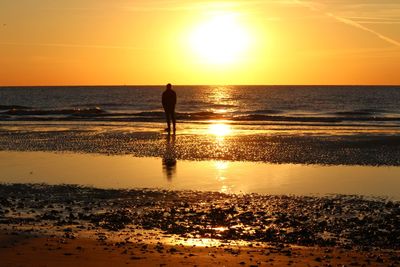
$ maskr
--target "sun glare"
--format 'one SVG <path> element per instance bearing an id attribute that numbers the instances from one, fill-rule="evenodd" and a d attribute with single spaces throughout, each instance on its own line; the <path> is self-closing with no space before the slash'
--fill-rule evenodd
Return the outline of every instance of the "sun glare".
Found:
<path id="1" fill-rule="evenodd" d="M 232 131 L 230 125 L 221 123 L 217 123 L 215 124 L 211 124 L 209 127 L 209 133 L 213 134 L 214 135 L 219 137 L 223 137 L 230 134 Z"/>
<path id="2" fill-rule="evenodd" d="M 238 14 L 232 13 L 224 13 L 215 15 L 208 20 L 201 23 L 191 32 L 190 40 L 190 44 L 195 53 L 203 63 L 210 64 L 228 64 L 238 62 L 249 48 L 250 40 L 249 31 L 240 23 Z"/>

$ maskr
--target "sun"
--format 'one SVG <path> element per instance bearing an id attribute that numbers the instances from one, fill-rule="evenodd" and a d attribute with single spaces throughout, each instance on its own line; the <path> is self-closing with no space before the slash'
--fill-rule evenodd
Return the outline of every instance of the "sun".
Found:
<path id="1" fill-rule="evenodd" d="M 193 29 L 190 35 L 190 45 L 195 54 L 200 60 L 202 63 L 211 64 L 230 64 L 240 61 L 249 49 L 250 43 L 250 38 L 249 31 L 245 28 L 244 24 L 240 22 L 238 14 L 232 13 L 224 13 L 222 14 L 216 14 L 202 22 Z"/>

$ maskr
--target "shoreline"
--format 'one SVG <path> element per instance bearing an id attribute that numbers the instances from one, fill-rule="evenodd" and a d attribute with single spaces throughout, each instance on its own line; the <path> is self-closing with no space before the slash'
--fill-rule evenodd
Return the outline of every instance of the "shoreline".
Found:
<path id="1" fill-rule="evenodd" d="M 137 157 L 130 155 L 112 155 L 81 153 L 59 152 L 0 151 L 0 164 L 1 174 L 0 181 L 4 183 L 44 183 L 52 185 L 67 184 L 107 189 L 124 189 L 147 188 L 174 190 L 193 190 L 243 194 L 255 193 L 273 195 L 327 196 L 334 195 L 360 195 L 368 197 L 380 197 L 392 200 L 400 200 L 399 185 L 400 167 L 391 167 L 336 165 L 273 164 L 273 163 L 214 160 L 195 161 L 174 159 L 173 155 L 167 153 L 163 158 Z"/>
<path id="2" fill-rule="evenodd" d="M 293 133 L 289 134 L 272 133 L 225 135 L 182 133 L 170 136 L 154 130 L 148 132 L 144 129 L 131 131 L 123 128 L 97 129 L 81 126 L 75 129 L 64 128 L 61 125 L 59 129 L 38 129 L 37 131 L 9 130 L 0 131 L 0 150 L 7 151 L 35 151 L 58 152 L 93 153 L 109 155 L 131 155 L 137 157 L 165 157 L 167 153 L 176 160 L 220 160 L 261 162 L 283 164 L 287 163 L 300 164 L 343 165 L 386 166 L 400 166 L 400 137 L 396 134 L 383 135 L 375 133 L 330 135 L 326 133 L 308 134 Z"/>

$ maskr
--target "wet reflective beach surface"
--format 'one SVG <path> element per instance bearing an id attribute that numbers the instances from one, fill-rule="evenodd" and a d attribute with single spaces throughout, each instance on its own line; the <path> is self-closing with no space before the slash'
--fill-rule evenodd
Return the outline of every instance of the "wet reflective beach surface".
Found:
<path id="1" fill-rule="evenodd" d="M 391 199 L 400 200 L 400 167 L 352 166 L 334 166 L 291 164 L 280 164 L 249 162 L 239 162 L 218 160 L 198 161 L 179 160 L 167 153 L 164 158 L 135 157 L 128 155 L 109 156 L 98 154 L 85 154 L 42 152 L 4 152 L 0 153 L 1 183 L 36 183 L 59 184 L 73 184 L 107 189 L 116 188 L 122 189 L 145 188 L 177 190 L 189 190 L 216 191 L 224 193 L 242 193 L 314 195 L 343 194 L 355 194 L 359 195 L 387 197 Z"/>
<path id="2" fill-rule="evenodd" d="M 303 195 L 318 194 L 355 194 L 399 198 L 400 172 L 400 138 L 398 129 L 387 127 L 371 129 L 364 131 L 356 127 L 310 126 L 305 125 L 285 127 L 277 125 L 238 125 L 229 121 L 209 121 L 202 123 L 180 123 L 177 135 L 169 135 L 160 131 L 162 124 L 152 123 L 64 123 L 56 122 L 28 123 L 2 123 L 0 133 L 0 151 L 1 182 L 65 184 L 75 184 L 105 188 L 157 188 L 175 190 L 199 190 L 232 193 L 291 194 Z"/>
<path id="3" fill-rule="evenodd" d="M 164 125 L 160 123 L 44 122 L 38 123 L 26 122 L 12 123 L 2 122 L 0 132 L 0 225 L 4 231 L 25 231 L 50 235 L 57 234 L 68 240 L 87 235 L 104 242 L 116 233 L 126 239 L 116 244 L 126 245 L 138 238 L 157 237 L 156 252 L 166 243 L 202 246 L 231 246 L 233 242 L 245 242 L 275 245 L 277 251 L 291 255 L 292 249 L 284 245 L 315 246 L 365 250 L 394 250 L 393 262 L 397 262 L 400 236 L 400 192 L 400 143 L 399 130 L 395 127 L 373 127 L 320 125 L 238 124 L 231 121 L 208 121 L 193 123 L 181 123 L 175 136 L 160 131 Z M 381 263 L 379 255 L 373 258 Z"/>
<path id="4" fill-rule="evenodd" d="M 165 158 L 167 153 L 179 160 L 211 160 L 252 161 L 272 163 L 314 164 L 333 165 L 400 166 L 400 129 L 393 127 L 382 127 L 378 126 L 371 128 L 348 126 L 282 125 L 246 125 L 225 121 L 210 121 L 199 123 L 179 123 L 177 135 L 169 136 L 160 130 L 164 128 L 164 124 L 158 123 L 88 123 L 62 123 L 58 122 L 50 123 L 2 123 L 0 133 L 0 150 L 15 151 L 47 151 L 87 153 L 97 153 L 111 155 L 130 155 L 138 157 L 154 157 Z"/>

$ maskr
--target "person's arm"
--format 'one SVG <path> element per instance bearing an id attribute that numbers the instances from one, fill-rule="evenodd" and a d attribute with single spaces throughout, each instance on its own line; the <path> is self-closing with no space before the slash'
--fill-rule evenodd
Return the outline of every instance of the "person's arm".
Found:
<path id="1" fill-rule="evenodd" d="M 162 95 L 162 101 L 161 101 L 163 106 L 164 108 L 166 104 L 166 100 L 165 91 Z"/>

